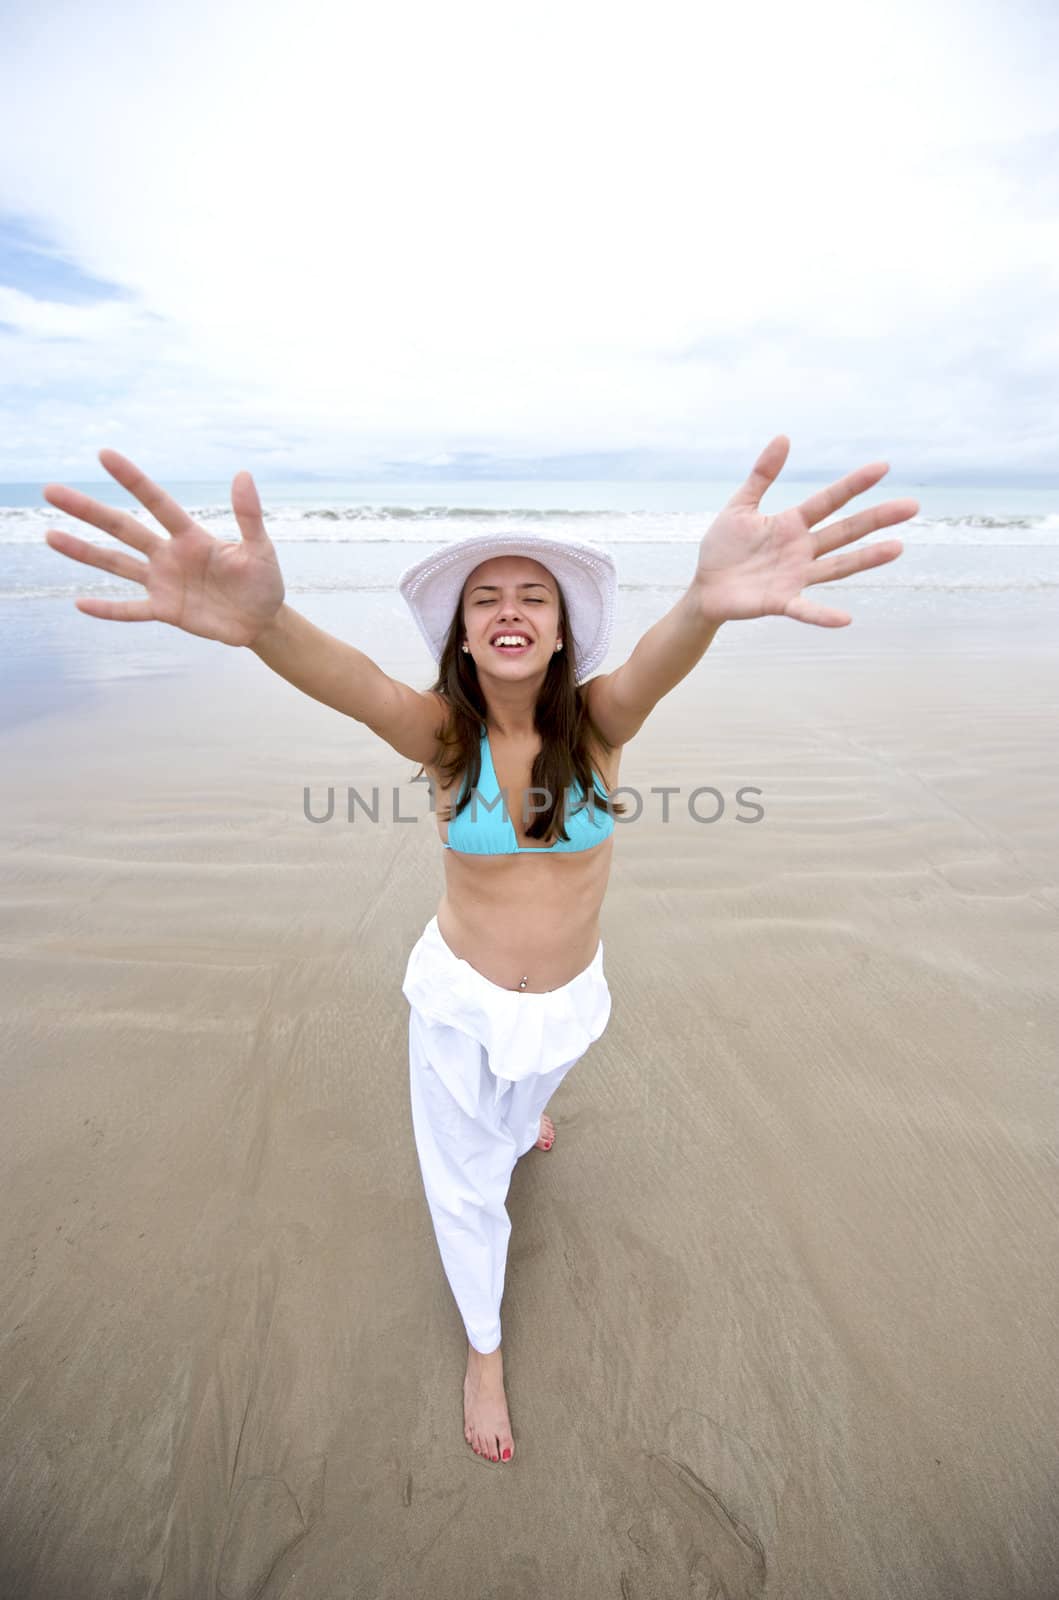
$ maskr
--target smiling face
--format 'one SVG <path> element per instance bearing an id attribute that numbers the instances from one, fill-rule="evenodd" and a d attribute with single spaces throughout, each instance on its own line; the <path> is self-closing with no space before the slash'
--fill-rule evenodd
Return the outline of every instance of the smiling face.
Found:
<path id="1" fill-rule="evenodd" d="M 498 673 L 507 678 L 520 678 L 546 670 L 556 646 L 562 639 L 556 578 L 540 563 L 528 557 L 502 556 L 482 562 L 470 575 L 463 589 L 463 620 L 465 641 L 479 671 Z M 517 638 L 523 641 L 520 645 L 497 643 Z"/>

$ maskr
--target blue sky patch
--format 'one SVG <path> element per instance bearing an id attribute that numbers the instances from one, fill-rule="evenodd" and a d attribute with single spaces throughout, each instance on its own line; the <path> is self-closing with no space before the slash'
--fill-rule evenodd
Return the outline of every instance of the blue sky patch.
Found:
<path id="1" fill-rule="evenodd" d="M 10 213 L 0 213 L 0 284 L 20 291 L 38 300 L 81 306 L 109 300 L 130 299 L 129 292 L 121 286 L 95 277 L 83 271 L 71 257 L 50 241 L 29 222 Z"/>

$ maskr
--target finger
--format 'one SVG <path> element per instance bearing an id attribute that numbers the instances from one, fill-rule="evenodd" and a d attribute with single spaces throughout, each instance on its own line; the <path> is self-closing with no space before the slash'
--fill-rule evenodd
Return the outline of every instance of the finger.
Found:
<path id="1" fill-rule="evenodd" d="M 149 569 L 148 563 L 137 561 L 120 551 L 93 545 L 61 530 L 48 529 L 44 538 L 50 547 L 70 558 L 145 585 Z"/>
<path id="2" fill-rule="evenodd" d="M 259 545 L 271 543 L 265 528 L 260 500 L 251 474 L 245 470 L 235 475 L 232 487 L 232 504 L 236 520 L 245 543 Z"/>
<path id="3" fill-rule="evenodd" d="M 767 489 L 775 481 L 787 458 L 790 447 L 790 439 L 785 435 L 779 435 L 772 439 L 759 456 L 746 481 L 726 503 L 729 508 L 756 508 Z"/>
<path id="4" fill-rule="evenodd" d="M 98 452 L 98 458 L 106 471 L 141 502 L 172 535 L 177 536 L 194 526 L 192 520 L 181 506 L 131 462 L 117 451 L 106 449 Z"/>
<path id="5" fill-rule="evenodd" d="M 909 499 L 888 501 L 882 505 L 866 509 L 853 516 L 819 529 L 814 540 L 816 554 L 820 555 L 861 538 L 884 527 L 894 525 L 917 515 L 920 508 L 919 502 Z"/>
<path id="6" fill-rule="evenodd" d="M 889 465 L 883 461 L 859 468 L 802 502 L 797 509 L 804 519 L 807 527 L 812 527 L 857 495 L 865 492 L 880 480 L 889 470 Z"/>
<path id="7" fill-rule="evenodd" d="M 42 491 L 42 497 L 58 509 L 106 532 L 149 557 L 165 542 L 161 537 L 128 513 L 93 500 L 80 492 L 58 484 L 47 484 Z"/>
<path id="8" fill-rule="evenodd" d="M 75 599 L 75 606 L 85 614 L 108 620 L 127 621 L 139 621 L 156 620 L 149 600 L 117 601 L 86 597 Z"/>
<path id="9" fill-rule="evenodd" d="M 823 627 L 843 627 L 853 621 L 849 613 L 827 607 L 799 596 L 789 602 L 783 614 L 796 620 Z"/>
<path id="10" fill-rule="evenodd" d="M 804 586 L 841 579 L 891 562 L 900 556 L 904 548 L 902 541 L 895 539 L 826 559 L 817 559 L 810 565 Z"/>

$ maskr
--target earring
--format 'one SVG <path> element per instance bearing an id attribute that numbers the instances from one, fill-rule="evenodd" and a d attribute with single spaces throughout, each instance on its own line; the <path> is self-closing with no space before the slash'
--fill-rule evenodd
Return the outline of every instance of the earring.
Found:
<path id="1" fill-rule="evenodd" d="M 465 652 L 469 652 L 469 647 L 466 641 L 464 641 L 461 648 Z"/>
<path id="2" fill-rule="evenodd" d="M 562 649 L 562 642 L 561 640 L 556 644 L 554 653 Z"/>

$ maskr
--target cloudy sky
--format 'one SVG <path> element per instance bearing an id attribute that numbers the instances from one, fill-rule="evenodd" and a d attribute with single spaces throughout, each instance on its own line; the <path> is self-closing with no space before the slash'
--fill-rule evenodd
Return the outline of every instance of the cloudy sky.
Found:
<path id="1" fill-rule="evenodd" d="M 895 476 L 1059 482 L 1059 9 L 1049 0 L 754 0 L 639 0 L 406 0 L 401 6 L 344 0 L 189 0 L 167 7 L 135 0 L 22 0 L 5 8 L 0 141 L 0 481 L 102 478 L 95 451 L 112 445 L 161 478 L 226 480 L 246 466 L 264 481 L 294 474 L 400 474 L 402 462 L 449 472 L 535 474 L 570 461 L 590 475 L 712 476 L 744 470 L 775 432 L 791 435 L 793 464 L 822 472 L 887 458 Z"/>

